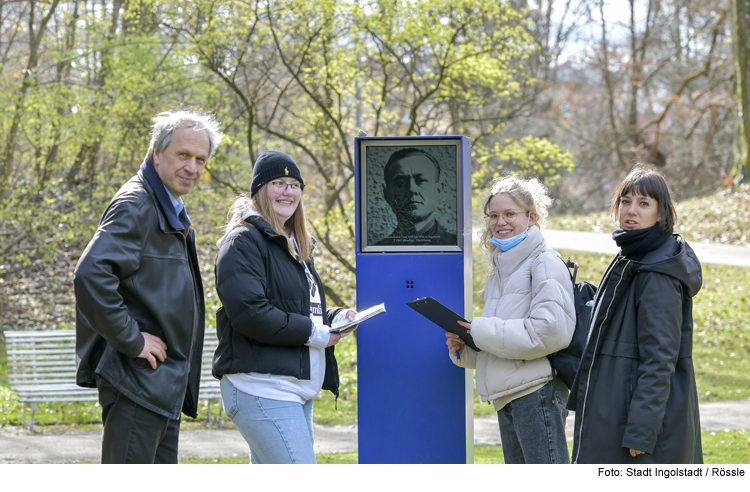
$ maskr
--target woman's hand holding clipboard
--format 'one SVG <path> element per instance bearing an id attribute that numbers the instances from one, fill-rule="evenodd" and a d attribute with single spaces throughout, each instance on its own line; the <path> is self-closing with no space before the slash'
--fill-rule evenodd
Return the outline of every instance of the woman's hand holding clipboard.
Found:
<path id="1" fill-rule="evenodd" d="M 470 333 L 470 322 L 433 298 L 429 297 L 415 300 L 406 304 L 448 332 L 458 335 L 463 342 L 477 352 L 482 351 L 475 344 Z"/>

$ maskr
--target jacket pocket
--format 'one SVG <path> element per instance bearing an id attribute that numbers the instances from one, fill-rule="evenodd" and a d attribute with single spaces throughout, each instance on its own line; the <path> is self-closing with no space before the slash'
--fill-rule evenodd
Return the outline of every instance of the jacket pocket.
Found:
<path id="1" fill-rule="evenodd" d="M 237 393 L 238 391 L 230 381 L 231 390 L 229 391 L 226 399 L 224 398 L 224 394 L 222 391 L 222 402 L 225 408 L 225 412 L 227 416 L 231 420 L 237 413 L 239 411 L 237 399 Z"/>
<path id="2" fill-rule="evenodd" d="M 326 365 L 324 379 L 322 389 L 330 391 L 337 397 L 339 396 L 339 375 L 337 361 L 335 357 L 335 346 L 325 348 L 325 353 Z"/>
<path id="3" fill-rule="evenodd" d="M 216 325 L 216 334 L 218 339 L 221 340 L 226 326 L 229 324 L 229 320 L 227 316 L 223 305 L 217 310 L 215 319 Z"/>
<path id="4" fill-rule="evenodd" d="M 104 379 L 98 376 L 96 379 L 98 391 L 98 396 L 99 402 L 102 407 L 109 405 L 115 402 L 119 394 L 119 393 L 114 386 Z"/>
<path id="5" fill-rule="evenodd" d="M 614 357 L 620 357 L 632 359 L 639 359 L 639 352 L 638 345 L 633 343 L 621 342 L 609 340 L 606 340 L 602 342 L 601 355 L 606 355 Z"/>
<path id="6" fill-rule="evenodd" d="M 144 332 L 158 337 L 164 341 L 164 331 L 155 318 L 148 313 L 140 310 L 138 306 L 130 309 L 130 315 L 137 324 L 139 332 Z"/>

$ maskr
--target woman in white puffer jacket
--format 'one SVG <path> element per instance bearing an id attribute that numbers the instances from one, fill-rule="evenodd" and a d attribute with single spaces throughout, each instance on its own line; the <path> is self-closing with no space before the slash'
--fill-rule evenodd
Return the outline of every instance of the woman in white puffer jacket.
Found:
<path id="1" fill-rule="evenodd" d="M 481 242 L 489 252 L 491 269 L 486 283 L 482 316 L 461 324 L 468 328 L 480 353 L 466 346 L 457 335 L 447 332 L 449 353 L 454 363 L 462 367 L 477 369 L 476 386 L 483 401 L 491 401 L 497 411 L 505 462 L 509 464 L 532 463 L 570 463 L 565 434 L 566 405 L 568 390 L 560 378 L 555 378 L 547 356 L 568 346 L 575 327 L 573 288 L 569 271 L 559 254 L 547 246 L 538 226 L 538 220 L 546 217 L 548 207 L 551 202 L 546 187 L 536 179 L 524 180 L 514 175 L 496 179 L 484 207 L 487 224 Z"/>

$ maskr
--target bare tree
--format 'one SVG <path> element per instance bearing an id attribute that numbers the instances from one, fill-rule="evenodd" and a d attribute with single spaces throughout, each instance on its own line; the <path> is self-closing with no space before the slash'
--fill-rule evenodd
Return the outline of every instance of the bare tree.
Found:
<path id="1" fill-rule="evenodd" d="M 618 6 L 627 6 L 626 15 L 618 19 L 608 16 L 613 3 L 602 0 L 585 0 L 579 11 L 585 15 L 571 36 L 574 40 L 556 68 L 557 80 L 543 95 L 551 101 L 544 107 L 537 107 L 536 118 L 547 118 L 551 139 L 569 149 L 575 156 L 576 170 L 565 182 L 563 194 L 571 198 L 559 201 L 571 210 L 596 209 L 606 206 L 612 185 L 636 162 L 646 162 L 661 168 L 668 175 L 678 194 L 684 196 L 714 190 L 722 172 L 729 173 L 735 113 L 733 109 L 731 52 L 726 42 L 729 36 L 727 0 L 631 0 Z M 575 200 L 575 195 L 586 196 L 588 200 Z"/>
<path id="2" fill-rule="evenodd" d="M 734 29 L 733 27 L 735 51 L 737 105 L 741 116 L 739 120 L 734 164 L 732 172 L 732 176 L 737 183 L 750 181 L 750 33 L 750 0 L 732 0 Z"/>

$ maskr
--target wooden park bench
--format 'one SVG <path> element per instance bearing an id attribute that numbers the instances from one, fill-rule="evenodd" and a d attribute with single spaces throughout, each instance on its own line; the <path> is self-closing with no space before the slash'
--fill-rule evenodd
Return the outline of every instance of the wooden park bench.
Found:
<path id="1" fill-rule="evenodd" d="M 75 330 L 47 330 L 45 331 L 5 331 L 9 382 L 10 388 L 18 394 L 19 400 L 23 405 L 23 427 L 35 432 L 34 415 L 36 403 L 61 402 L 98 401 L 98 391 L 94 389 L 77 386 L 75 382 Z M 212 402 L 221 398 L 219 381 L 211 375 L 212 360 L 218 341 L 214 330 L 206 330 L 204 344 L 201 372 L 200 399 L 208 400 L 208 412 L 207 425 L 216 422 L 221 426 L 221 403 L 217 402 L 219 406 L 219 417 L 210 417 Z M 27 422 L 27 407 L 30 411 L 30 420 Z"/>

